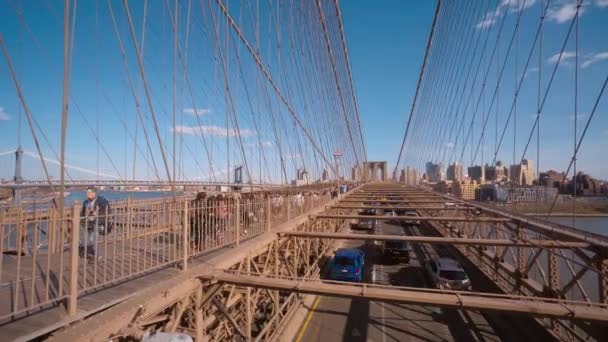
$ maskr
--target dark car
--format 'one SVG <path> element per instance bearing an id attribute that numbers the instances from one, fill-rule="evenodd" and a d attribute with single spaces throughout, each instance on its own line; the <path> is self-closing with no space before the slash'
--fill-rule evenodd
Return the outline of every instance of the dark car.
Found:
<path id="1" fill-rule="evenodd" d="M 359 213 L 360 215 L 371 216 L 375 216 L 376 214 L 376 210 L 372 209 L 364 209 Z"/>
<path id="2" fill-rule="evenodd" d="M 347 281 L 361 282 L 362 278 L 365 255 L 363 251 L 353 248 L 342 248 L 337 250 L 333 260 L 333 264 L 330 276 L 332 280 Z"/>
<path id="3" fill-rule="evenodd" d="M 374 229 L 376 224 L 376 220 L 374 219 L 362 219 L 356 220 L 356 219 L 351 222 L 351 229 L 372 230 Z"/>
<path id="4" fill-rule="evenodd" d="M 383 254 L 385 258 L 392 258 L 398 260 L 402 260 L 406 263 L 409 263 L 410 257 L 410 252 L 411 248 L 409 243 L 407 241 L 397 240 L 386 240 L 383 246 Z"/>

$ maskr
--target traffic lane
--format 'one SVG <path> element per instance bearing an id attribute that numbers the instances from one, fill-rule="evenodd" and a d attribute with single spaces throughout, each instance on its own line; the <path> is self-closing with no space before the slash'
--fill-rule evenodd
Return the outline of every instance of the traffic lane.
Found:
<path id="1" fill-rule="evenodd" d="M 451 334 L 455 340 L 462 341 L 502 341 L 501 337 L 485 315 L 477 311 L 468 311 L 443 308 L 445 309 L 438 309 L 440 314 L 440 319 L 446 322 Z M 416 258 L 422 266 L 428 258 L 446 257 L 455 258 L 449 250 L 441 246 L 426 244 L 412 244 L 412 251 Z M 421 229 L 418 225 L 405 225 L 403 228 L 404 234 L 415 236 L 423 235 Z M 422 269 L 427 287 L 432 288 L 434 287 L 429 276 L 423 268 Z"/>
<path id="2" fill-rule="evenodd" d="M 378 341 L 416 341 L 420 340 L 433 341 L 454 341 L 448 326 L 441 316 L 440 310 L 436 308 L 416 305 L 398 304 L 379 302 L 372 302 L 370 316 L 372 323 L 369 332 L 369 340 Z M 372 282 L 378 284 L 385 285 L 419 287 L 426 288 L 427 284 L 422 267 L 422 259 L 411 252 L 409 264 L 404 263 L 394 258 L 386 258 L 382 255 L 381 244 L 379 244 L 373 255 L 375 262 L 372 266 Z M 382 235 L 404 235 L 403 227 L 397 222 L 390 222 L 384 221 L 377 224 L 375 228 L 375 234 Z"/>
<path id="3" fill-rule="evenodd" d="M 383 302 L 371 302 L 370 319 L 370 327 L 368 331 L 368 341 L 455 341 L 448 327 L 436 309 L 429 307 L 415 305 L 395 304 Z"/>
<path id="4" fill-rule="evenodd" d="M 368 300 L 331 297 L 319 297 L 316 304 L 301 328 L 296 341 L 365 341 L 367 333 L 369 312 Z M 364 281 L 370 280 L 371 273 L 367 266 L 372 263 L 367 252 L 374 249 L 373 242 L 362 243 L 361 241 L 351 240 L 340 241 L 340 248 L 358 248 L 366 252 L 365 263 L 363 270 L 363 277 Z M 350 233 L 373 233 L 373 231 L 348 229 Z"/>
<path id="5" fill-rule="evenodd" d="M 438 318 L 438 310 L 430 307 L 373 302 L 363 298 L 352 299 L 325 297 L 320 298 L 309 319 L 306 320 L 300 332 L 298 341 L 415 341 L 419 340 L 434 341 L 452 341 L 447 324 Z M 343 248 L 361 248 L 366 254 L 366 258 L 363 277 L 364 281 L 387 285 L 426 286 L 425 281 L 417 260 L 413 257 L 409 265 L 398 263 L 387 262 L 382 258 L 380 246 L 372 242 L 364 243 L 352 240 L 343 242 Z M 403 232 L 400 226 L 387 223 L 379 223 L 375 230 L 400 236 Z"/>
<path id="6" fill-rule="evenodd" d="M 550 340 L 549 336 L 528 318 L 500 313 L 481 313 L 477 311 L 467 311 L 452 309 L 443 309 L 444 319 L 451 323 L 450 327 L 453 336 L 459 340 L 470 338 L 482 341 Z M 449 257 L 459 261 L 469 277 L 474 291 L 496 293 L 499 289 L 493 284 L 489 284 L 486 278 L 466 260 L 462 258 L 452 246 L 445 245 L 413 244 L 413 251 L 420 259 L 424 259 L 429 250 L 433 257 Z M 423 225 L 405 225 L 404 232 L 408 235 L 437 236 L 433 232 Z"/>

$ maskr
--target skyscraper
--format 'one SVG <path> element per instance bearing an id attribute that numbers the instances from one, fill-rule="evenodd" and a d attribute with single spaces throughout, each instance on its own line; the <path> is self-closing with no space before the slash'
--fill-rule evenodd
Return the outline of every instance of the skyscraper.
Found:
<path id="1" fill-rule="evenodd" d="M 476 166 L 472 166 L 468 167 L 468 175 L 471 180 L 474 180 L 480 182 L 485 173 L 482 167 L 478 165 L 474 165 Z"/>
<path id="2" fill-rule="evenodd" d="M 462 164 L 458 162 L 454 162 L 456 163 L 449 165 L 448 169 L 447 170 L 447 178 L 448 180 L 457 181 L 462 181 L 464 177 Z"/>
<path id="3" fill-rule="evenodd" d="M 445 176 L 442 163 L 435 164 L 431 162 L 427 162 L 426 165 L 426 172 L 430 182 L 438 182 L 444 180 Z"/>
<path id="4" fill-rule="evenodd" d="M 520 185 L 532 185 L 535 179 L 535 175 L 534 171 L 533 162 L 532 160 L 523 159 L 521 164 L 515 164 L 510 166 L 509 174 L 511 182 Z"/>

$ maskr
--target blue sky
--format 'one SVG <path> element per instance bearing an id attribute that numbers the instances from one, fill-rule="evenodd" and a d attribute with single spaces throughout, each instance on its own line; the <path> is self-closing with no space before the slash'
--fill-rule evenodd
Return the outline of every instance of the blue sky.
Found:
<path id="1" fill-rule="evenodd" d="M 147 125 L 153 153 L 148 153 L 142 130 L 138 125 L 138 148 L 132 142 L 135 124 L 134 102 L 105 1 L 100 0 L 97 11 L 93 1 L 79 3 L 72 72 L 70 114 L 66 152 L 71 174 L 82 178 L 131 175 L 135 163 L 137 178 L 152 178 L 154 171 L 147 163 L 154 157 L 159 174 L 165 174 L 152 124 Z M 396 160 L 412 100 L 436 3 L 432 1 L 412 2 L 393 0 L 378 1 L 342 0 L 340 5 L 369 160 L 387 160 L 392 168 Z M 181 115 L 177 124 L 183 144 L 178 170 L 184 177 L 202 179 L 210 176 L 209 159 L 219 175 L 227 169 L 226 149 L 230 151 L 230 165 L 242 164 L 238 135 L 231 119 L 226 131 L 226 105 L 222 65 L 217 60 L 212 19 L 219 20 L 220 14 L 216 7 L 215 18 L 206 13 L 207 1 L 194 2 L 187 59 L 189 79 L 194 94 L 192 99 L 185 80 L 178 80 L 178 111 Z M 62 61 L 63 4 L 53 0 L 23 1 L 24 21 L 17 16 L 19 0 L 0 0 L 4 10 L 0 15 L 0 31 L 4 36 L 33 116 L 47 136 L 54 150 L 59 153 Z M 265 99 L 256 95 L 257 67 L 234 36 L 226 36 L 222 25 L 220 40 L 231 39 L 228 54 L 233 101 L 240 121 L 241 136 L 252 173 L 261 168 L 262 178 L 281 179 L 282 173 L 277 151 L 281 143 L 288 179 L 298 167 L 304 166 L 319 175 L 319 160 L 302 131 L 294 127 L 287 110 L 276 96 Z M 149 7 L 144 58 L 156 113 L 167 154 L 171 152 L 172 128 L 172 30 L 163 1 Z M 321 82 L 304 68 L 304 60 L 284 70 L 278 64 L 271 34 L 262 34 L 261 56 L 274 78 L 321 142 L 328 142 L 325 153 L 330 157 L 336 146 L 347 140 L 347 131 L 332 133 L 323 114 L 313 114 L 321 110 L 341 111 L 337 101 L 324 108 L 319 97 L 336 98 L 333 89 L 307 89 L 303 95 L 314 100 L 306 102 L 296 94 L 298 82 Z M 572 148 L 573 40 L 570 40 L 543 113 L 541 167 L 562 170 L 567 167 Z M 608 2 L 604 0 L 585 1 L 581 18 L 580 125 L 584 124 L 600 85 L 608 72 L 608 40 L 604 39 L 608 20 Z M 9 152 L 16 147 L 21 109 L 5 59 L 0 57 L 0 177 L 11 178 L 13 162 Z M 601 156 L 608 145 L 608 100 L 605 94 L 581 150 L 578 167 L 594 176 L 608 179 L 608 164 Z M 547 22 L 543 54 L 543 84 L 547 83 L 553 55 L 558 52 L 572 12 L 572 1 L 553 0 Z M 131 76 L 138 91 L 143 116 L 150 115 L 141 83 L 137 76 L 137 64 L 122 2 L 112 1 Z M 520 136 L 528 135 L 536 109 L 536 78 L 533 65 L 524 85 L 518 107 Z M 521 50 L 529 48 L 542 1 L 528 0 L 521 27 Z M 243 28 L 247 40 L 255 42 L 254 21 L 248 14 L 249 7 L 238 8 L 238 2 L 230 1 L 230 11 Z M 293 26 L 304 30 L 298 16 L 290 16 L 288 6 L 283 4 L 281 40 L 291 33 L 287 20 L 297 20 Z M 22 145 L 30 156 L 35 155 L 35 148 L 25 120 L 22 116 Z M 136 34 L 141 35 L 142 2 L 132 1 L 131 5 Z M 43 178 L 39 163 L 34 157 L 27 157 L 26 177 Z M 250 114 L 250 103 L 263 111 L 274 111 L 274 117 L 257 122 Z M 51 165 L 53 177 L 58 177 L 53 150 L 44 142 L 43 152 Z M 186 1 L 180 1 L 180 41 L 184 44 Z M 471 23 L 479 31 L 493 30 L 497 25 L 481 18 Z M 414 144 L 428 131 L 422 123 L 414 134 L 410 151 L 423 150 Z M 236 46 L 242 55 L 244 86 L 236 69 Z M 270 30 L 274 17 L 262 14 L 260 21 L 261 31 Z M 514 23 L 514 12 L 500 6 L 500 15 L 508 15 L 506 27 Z M 444 137 L 438 137 L 439 152 L 455 143 Z M 510 164 L 513 150 L 502 149 L 498 157 Z M 330 7 L 325 10 L 330 29 L 336 22 Z M 503 116 L 508 109 L 507 95 L 502 95 L 500 111 Z M 345 160 L 352 162 L 354 157 L 347 145 L 342 148 Z M 330 32 L 334 50 L 339 49 L 336 29 Z M 483 155 L 486 162 L 493 148 L 493 135 Z M 515 79 L 509 75 L 502 82 L 513 85 Z M 521 137 L 516 150 L 520 155 L 524 146 Z M 468 149 L 463 163 L 471 163 Z M 473 129 L 478 132 L 482 124 L 478 120 Z M 278 136 L 273 133 L 273 125 L 278 125 Z M 407 161 L 419 165 L 426 160 Z M 505 73 L 512 75 L 510 63 Z M 339 70 L 344 71 L 338 54 Z M 94 132 L 100 132 L 99 145 Z M 354 108 L 347 103 L 349 114 Z M 207 157 L 204 142 L 211 155 Z M 255 133 L 258 123 L 260 134 Z"/>
<path id="2" fill-rule="evenodd" d="M 362 124 L 370 160 L 385 160 L 394 166 L 399 150 L 424 54 L 424 48 L 426 44 L 436 5 L 435 1 L 422 1 L 413 6 L 403 1 L 396 0 L 378 1 L 372 7 L 366 0 L 341 1 L 342 14 L 348 42 L 355 85 L 361 113 Z"/>
<path id="3" fill-rule="evenodd" d="M 370 158 L 389 161 L 394 166 L 412 101 L 425 47 L 435 8 L 436 2 L 418 2 L 415 7 L 404 1 L 382 1 L 370 7 L 365 1 L 350 1 L 341 3 L 349 42 L 362 119 Z M 568 42 L 541 117 L 541 169 L 565 170 L 569 163 L 573 148 L 574 38 Z M 605 37 L 608 19 L 608 1 L 584 1 L 580 23 L 580 42 L 579 135 L 586 122 L 601 85 L 608 73 L 608 41 Z M 604 95 L 578 155 L 578 169 L 604 179 L 608 179 L 608 163 L 601 156 L 608 145 L 608 96 Z M 549 5 L 543 45 L 543 85 L 547 84 L 573 13 L 575 1 L 554 1 Z M 536 115 L 536 97 L 538 77 L 538 57 L 534 57 L 523 84 L 518 103 L 518 138 L 516 154 L 519 161 Z M 525 3 L 521 24 L 519 70 L 523 69 L 524 59 L 531 45 L 537 25 L 541 2 L 529 0 Z M 475 24 L 477 31 L 496 30 L 499 20 L 506 14 L 504 36 L 510 35 L 515 22 L 516 10 L 524 1 L 511 0 L 511 9 L 506 11 L 508 0 L 500 0 L 495 21 L 479 19 Z M 500 116 L 506 118 L 513 96 L 515 79 L 513 63 L 509 60 L 501 85 Z M 513 161 L 512 127 L 506 132 L 505 147 L 499 151 L 498 158 L 509 164 Z M 494 122 L 489 120 L 487 130 L 491 131 L 485 139 L 484 163 L 491 159 L 494 149 Z M 416 143 L 431 132 L 417 132 L 410 132 L 410 155 L 421 149 Z M 495 82 L 495 67 L 491 68 L 485 103 L 489 103 Z M 421 170 L 428 157 L 415 161 L 406 161 L 404 165 L 417 165 Z M 535 138 L 526 157 L 536 159 Z M 439 150 L 450 149 L 454 141 L 443 141 Z M 467 148 L 463 164 L 470 164 L 470 152 Z M 480 132 L 482 124 L 478 119 L 474 126 L 474 132 Z M 501 46 L 503 56 L 509 39 L 502 39 Z M 489 14 L 496 9 L 495 2 L 491 0 Z M 473 163 L 482 163 L 480 154 Z M 453 40 L 461 32 L 453 32 Z M 479 135 L 473 138 L 477 145 Z M 427 79 L 431 71 L 427 68 Z M 457 155 L 461 151 L 457 145 Z M 444 2 L 444 14 L 447 9 Z"/>

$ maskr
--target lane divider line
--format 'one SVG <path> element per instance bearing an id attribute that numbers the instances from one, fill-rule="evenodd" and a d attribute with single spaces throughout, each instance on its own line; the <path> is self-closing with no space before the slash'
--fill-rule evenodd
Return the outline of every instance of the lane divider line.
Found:
<path id="1" fill-rule="evenodd" d="M 305 321 L 301 327 L 299 332 L 295 340 L 296 342 L 300 342 L 302 339 L 304 335 L 317 307 L 320 301 L 321 297 L 317 295 L 317 297 L 313 303 L 310 310 L 307 315 Z"/>

